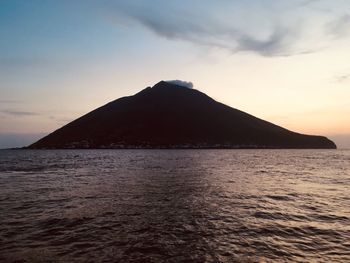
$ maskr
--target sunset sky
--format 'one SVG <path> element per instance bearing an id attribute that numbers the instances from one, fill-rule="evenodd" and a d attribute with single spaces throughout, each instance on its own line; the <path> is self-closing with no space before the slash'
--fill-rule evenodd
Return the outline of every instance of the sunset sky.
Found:
<path id="1" fill-rule="evenodd" d="M 0 148 L 22 146 L 31 142 L 84 114 L 112 100 L 135 93 L 162 80 L 179 79 L 193 82 L 195 88 L 228 105 L 297 132 L 327 136 L 335 141 L 340 148 L 350 148 L 350 0 L 252 0 L 248 1 L 228 0 L 192 0 L 166 1 L 158 0 L 138 1 L 126 0 L 78 1 L 0 0 Z"/>

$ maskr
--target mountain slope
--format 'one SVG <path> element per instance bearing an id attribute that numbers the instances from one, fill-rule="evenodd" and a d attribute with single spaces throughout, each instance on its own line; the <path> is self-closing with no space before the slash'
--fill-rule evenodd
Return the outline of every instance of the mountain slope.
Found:
<path id="1" fill-rule="evenodd" d="M 336 144 L 324 137 L 304 135 L 295 133 L 215 101 L 206 95 L 196 90 L 187 88 L 161 81 L 153 87 L 149 87 L 132 96 L 120 98 L 105 105 L 85 115 L 57 130 L 28 147 L 33 149 L 40 148 L 50 149 L 61 148 L 336 148 Z"/>

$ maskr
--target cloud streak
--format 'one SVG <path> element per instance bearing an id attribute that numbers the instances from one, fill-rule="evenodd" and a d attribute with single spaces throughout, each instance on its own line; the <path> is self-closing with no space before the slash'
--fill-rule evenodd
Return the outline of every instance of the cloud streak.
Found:
<path id="1" fill-rule="evenodd" d="M 350 74 L 343 74 L 345 75 L 341 75 L 337 76 L 334 78 L 337 83 L 342 83 L 350 81 Z"/>
<path id="2" fill-rule="evenodd" d="M 138 1 L 132 3 L 120 1 L 114 2 L 116 14 L 132 23 L 135 22 L 143 26 L 157 35 L 164 38 L 172 40 L 181 40 L 205 46 L 225 49 L 234 53 L 242 51 L 250 51 L 265 56 L 285 56 L 294 54 L 295 52 L 291 50 L 291 45 L 295 36 L 295 30 L 285 26 L 277 25 L 272 25 L 264 36 L 257 36 L 247 33 L 242 29 L 237 26 L 216 19 L 209 14 L 198 14 L 198 10 L 194 9 L 192 10 L 188 9 L 184 10 L 175 7 L 173 8 L 164 6 L 155 0 L 153 2 L 161 5 L 134 4 Z"/>
<path id="3" fill-rule="evenodd" d="M 23 101 L 15 100 L 0 100 L 0 104 L 15 104 L 20 103 Z"/>
<path id="4" fill-rule="evenodd" d="M 306 33 L 310 14 L 314 16 L 317 9 L 330 6 L 319 0 L 297 0 L 290 2 L 279 2 L 267 0 L 263 5 L 258 1 L 244 2 L 219 0 L 216 5 L 209 1 L 188 1 L 166 2 L 157 0 L 147 1 L 124 1 L 116 0 L 111 2 L 109 11 L 118 17 L 117 21 L 128 26 L 135 24 L 141 25 L 158 36 L 171 40 L 179 40 L 193 43 L 199 45 L 228 50 L 233 53 L 240 52 L 252 52 L 266 57 L 287 56 L 315 52 L 319 50 L 319 46 L 304 46 L 304 39 L 307 44 L 307 38 L 314 34 Z M 344 32 L 350 26 L 350 16 L 344 16 L 335 22 L 332 30 L 341 38 Z M 311 30 L 327 31 L 326 23 L 311 26 L 315 26 Z M 323 18 L 319 14 L 320 22 Z"/>
<path id="5" fill-rule="evenodd" d="M 10 110 L 1 110 L 0 112 L 7 115 L 18 116 L 35 116 L 40 115 L 39 113 L 26 111 Z"/>
<path id="6" fill-rule="evenodd" d="M 340 38 L 350 35 L 350 16 L 349 14 L 345 14 L 340 17 L 337 18 L 328 24 L 328 33 L 335 38 L 339 39 Z"/>

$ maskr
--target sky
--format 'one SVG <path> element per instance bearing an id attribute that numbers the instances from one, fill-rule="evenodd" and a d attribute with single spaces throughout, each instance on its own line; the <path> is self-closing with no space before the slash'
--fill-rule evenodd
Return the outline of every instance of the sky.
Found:
<path id="1" fill-rule="evenodd" d="M 173 1 L 151 0 L 146 1 L 128 0 L 65 0 L 55 1 L 33 0 L 0 0 L 0 148 L 21 146 L 29 144 L 82 115 L 117 98 L 134 94 L 148 86 L 152 86 L 161 80 L 179 79 L 193 83 L 195 89 L 200 90 L 218 101 L 294 131 L 309 134 L 324 135 L 334 140 L 340 148 L 350 148 L 350 0 L 257 0 L 244 1 L 232 0 L 183 0 Z"/>

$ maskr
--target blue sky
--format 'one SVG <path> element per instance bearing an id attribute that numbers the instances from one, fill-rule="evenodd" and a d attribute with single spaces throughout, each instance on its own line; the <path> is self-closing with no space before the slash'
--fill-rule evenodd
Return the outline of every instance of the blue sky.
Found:
<path id="1" fill-rule="evenodd" d="M 163 79 L 181 79 L 193 82 L 195 87 L 222 102 L 298 132 L 326 135 L 336 140 L 341 147 L 350 147 L 350 101 L 350 67 L 348 63 L 350 52 L 350 2 L 345 0 L 300 0 L 280 1 L 274 0 L 230 1 L 226 0 L 210 1 L 201 0 L 183 1 L 124 1 L 114 0 L 92 1 L 36 1 L 0 0 L 0 148 L 27 143 L 108 102 L 122 96 L 130 95 Z"/>

